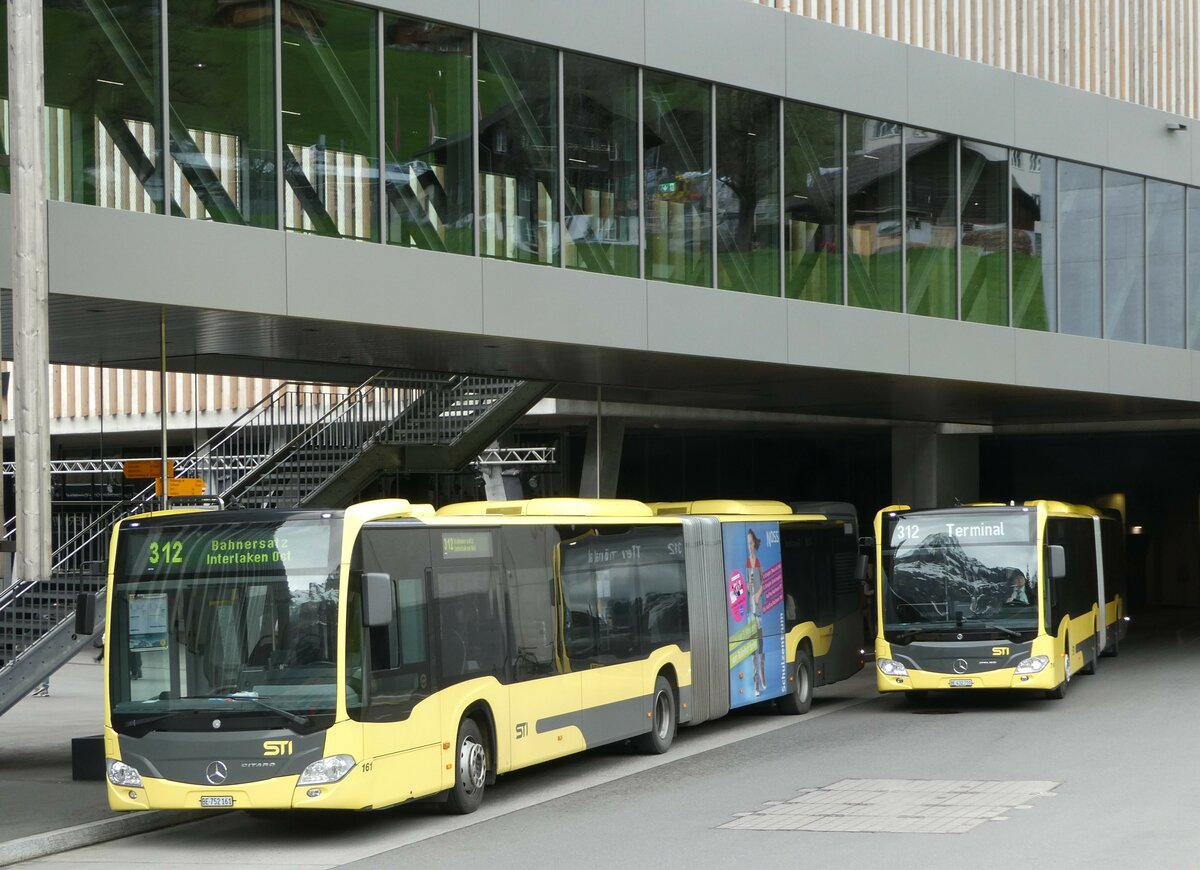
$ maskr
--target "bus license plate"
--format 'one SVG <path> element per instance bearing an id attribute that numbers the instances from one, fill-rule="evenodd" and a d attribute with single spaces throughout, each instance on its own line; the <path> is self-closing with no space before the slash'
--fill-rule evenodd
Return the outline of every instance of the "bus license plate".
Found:
<path id="1" fill-rule="evenodd" d="M 952 679 L 948 682 L 950 687 L 955 688 L 971 687 L 973 684 L 973 679 Z"/>
<path id="2" fill-rule="evenodd" d="M 234 800 L 232 796 L 200 796 L 200 806 L 204 808 L 214 808 L 219 807 L 228 808 L 234 806 Z"/>

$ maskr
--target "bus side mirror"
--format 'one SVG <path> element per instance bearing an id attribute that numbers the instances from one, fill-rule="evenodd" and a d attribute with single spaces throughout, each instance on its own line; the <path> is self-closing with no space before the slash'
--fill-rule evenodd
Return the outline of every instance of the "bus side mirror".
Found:
<path id="1" fill-rule="evenodd" d="M 362 575 L 362 617 L 363 625 L 369 628 L 385 627 L 393 621 L 395 607 L 394 588 L 389 574 L 368 572 Z"/>
<path id="2" fill-rule="evenodd" d="M 858 538 L 858 553 L 855 564 L 855 579 L 861 582 L 869 582 L 872 578 L 872 570 L 871 561 L 875 546 L 875 540 L 871 535 Z"/>
<path id="3" fill-rule="evenodd" d="M 867 582 L 870 578 L 870 557 L 865 553 L 861 553 L 856 557 L 855 568 L 855 579 L 861 582 Z"/>
<path id="4" fill-rule="evenodd" d="M 76 600 L 75 617 L 75 635 L 83 637 L 89 637 L 95 632 L 96 606 L 95 595 L 90 593 L 79 593 Z"/>
<path id="5" fill-rule="evenodd" d="M 1065 553 L 1064 549 L 1062 545 L 1049 545 L 1047 549 L 1048 569 L 1051 580 L 1063 580 L 1067 575 Z"/>

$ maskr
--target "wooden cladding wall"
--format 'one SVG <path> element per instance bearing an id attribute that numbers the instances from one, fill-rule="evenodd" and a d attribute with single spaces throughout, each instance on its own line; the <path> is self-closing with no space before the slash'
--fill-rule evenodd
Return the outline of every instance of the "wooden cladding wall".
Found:
<path id="1" fill-rule="evenodd" d="M 764 5 L 1019 73 L 1188 117 L 1200 117 L 1200 94 L 1197 87 L 1198 33 L 1200 26 L 1200 0 L 751 0 Z"/>
<path id="2" fill-rule="evenodd" d="M 51 365 L 50 384 L 50 416 L 56 420 L 143 415 L 157 415 L 161 411 L 159 373 L 150 371 L 58 365 Z M 242 412 L 250 408 L 284 382 L 273 379 L 167 373 L 167 414 L 190 414 L 194 412 Z M 12 420 L 11 393 L 3 397 L 3 419 Z M 344 393 L 344 388 L 316 384 L 311 390 Z M 11 362 L 2 362 L 0 370 L 8 373 L 13 368 Z"/>

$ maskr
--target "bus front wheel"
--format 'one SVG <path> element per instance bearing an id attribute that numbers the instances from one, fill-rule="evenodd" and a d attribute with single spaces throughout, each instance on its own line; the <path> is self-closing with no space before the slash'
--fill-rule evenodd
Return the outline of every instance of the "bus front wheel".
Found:
<path id="1" fill-rule="evenodd" d="M 1046 697 L 1053 700 L 1060 700 L 1066 697 L 1070 676 L 1070 659 L 1069 652 L 1064 654 L 1063 664 L 1064 678 L 1055 688 L 1046 692 Z"/>
<path id="2" fill-rule="evenodd" d="M 466 718 L 460 723 L 457 740 L 455 763 L 455 784 L 447 793 L 446 810 L 455 814 L 468 814 L 473 812 L 481 805 L 487 778 L 488 765 L 486 745 L 478 724 L 472 718 Z"/>
<path id="3" fill-rule="evenodd" d="M 812 705 L 814 680 L 814 663 L 811 655 L 806 648 L 799 648 L 797 652 L 793 684 L 790 693 L 779 699 L 779 708 L 785 715 L 801 715 L 808 712 Z"/>
<path id="4" fill-rule="evenodd" d="M 633 739 L 633 746 L 642 754 L 662 754 L 668 751 L 674 739 L 677 723 L 675 695 L 671 683 L 665 676 L 659 675 L 656 680 L 651 709 L 651 730 Z"/>

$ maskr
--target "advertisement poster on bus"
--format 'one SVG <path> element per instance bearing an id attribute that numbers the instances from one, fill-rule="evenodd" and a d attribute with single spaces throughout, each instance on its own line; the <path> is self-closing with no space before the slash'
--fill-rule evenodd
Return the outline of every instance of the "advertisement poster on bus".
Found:
<path id="1" fill-rule="evenodd" d="M 723 528 L 727 609 L 729 630 L 730 706 L 734 708 L 781 696 L 787 692 L 785 616 L 779 526 L 777 522 L 724 523 Z"/>

